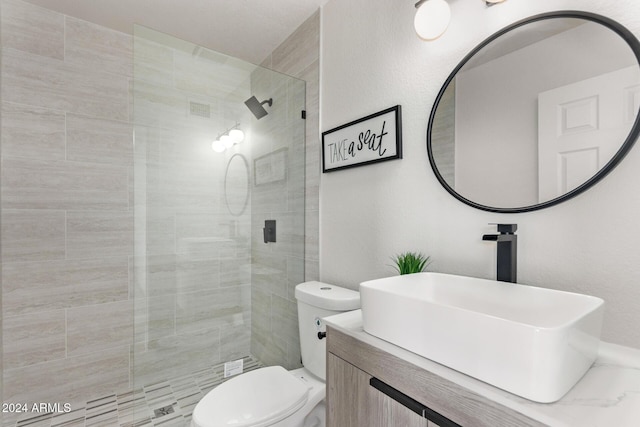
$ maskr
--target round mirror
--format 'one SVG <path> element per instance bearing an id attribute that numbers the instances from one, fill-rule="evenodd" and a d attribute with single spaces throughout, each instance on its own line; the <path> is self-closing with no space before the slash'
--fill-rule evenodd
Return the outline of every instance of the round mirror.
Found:
<path id="1" fill-rule="evenodd" d="M 240 216 L 246 208 L 249 198 L 249 168 L 247 160 L 243 155 L 236 153 L 229 159 L 225 173 L 224 190 L 225 203 L 230 213 L 235 216 Z"/>
<path id="2" fill-rule="evenodd" d="M 601 179 L 621 161 L 640 134 L 640 44 L 633 34 L 615 21 L 595 14 L 569 11 L 541 14 L 510 25 L 487 39 L 466 56 L 448 77 L 437 97 L 429 119 L 427 135 L 427 147 L 431 166 L 442 185 L 459 200 L 479 209 L 496 212 L 525 212 L 552 206 L 581 193 Z"/>

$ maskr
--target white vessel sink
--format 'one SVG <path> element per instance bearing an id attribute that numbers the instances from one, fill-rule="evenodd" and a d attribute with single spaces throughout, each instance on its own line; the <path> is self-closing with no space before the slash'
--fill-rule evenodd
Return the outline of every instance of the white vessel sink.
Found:
<path id="1" fill-rule="evenodd" d="M 439 273 L 418 273 L 363 282 L 360 286 L 360 291 L 364 330 L 370 334 L 429 359 L 525 398 L 544 403 L 557 401 L 576 384 L 596 359 L 603 315 L 604 300 L 595 297 L 529 286 Z"/>

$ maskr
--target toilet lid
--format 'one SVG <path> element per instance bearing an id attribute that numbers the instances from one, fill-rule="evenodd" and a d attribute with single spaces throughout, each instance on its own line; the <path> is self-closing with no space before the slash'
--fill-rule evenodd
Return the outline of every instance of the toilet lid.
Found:
<path id="1" fill-rule="evenodd" d="M 291 415 L 306 403 L 309 392 L 309 387 L 280 366 L 273 366 L 255 370 L 245 373 L 225 382 L 209 392 L 197 405 L 193 411 L 192 420 L 197 427 L 261 427 L 270 425 Z"/>

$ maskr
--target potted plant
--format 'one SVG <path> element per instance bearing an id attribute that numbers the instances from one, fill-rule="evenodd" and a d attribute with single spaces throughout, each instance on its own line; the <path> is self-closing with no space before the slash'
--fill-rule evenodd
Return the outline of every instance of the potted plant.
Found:
<path id="1" fill-rule="evenodd" d="M 410 252 L 405 252 L 391 257 L 394 262 L 394 267 L 400 275 L 423 272 L 430 263 L 430 256 L 426 256 L 422 253 Z"/>

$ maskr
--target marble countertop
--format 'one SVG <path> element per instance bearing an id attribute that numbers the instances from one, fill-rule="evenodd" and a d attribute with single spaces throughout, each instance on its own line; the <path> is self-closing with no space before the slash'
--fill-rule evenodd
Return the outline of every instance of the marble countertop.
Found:
<path id="1" fill-rule="evenodd" d="M 599 351 L 598 359 L 580 381 L 559 401 L 547 405 L 530 401 L 485 383 L 368 334 L 363 330 L 361 309 L 325 318 L 326 324 L 348 335 L 458 384 L 470 390 L 486 397 L 498 404 L 508 407 L 538 421 L 553 427 L 631 427 L 640 426 L 640 350 L 620 346 L 602 342 Z"/>

